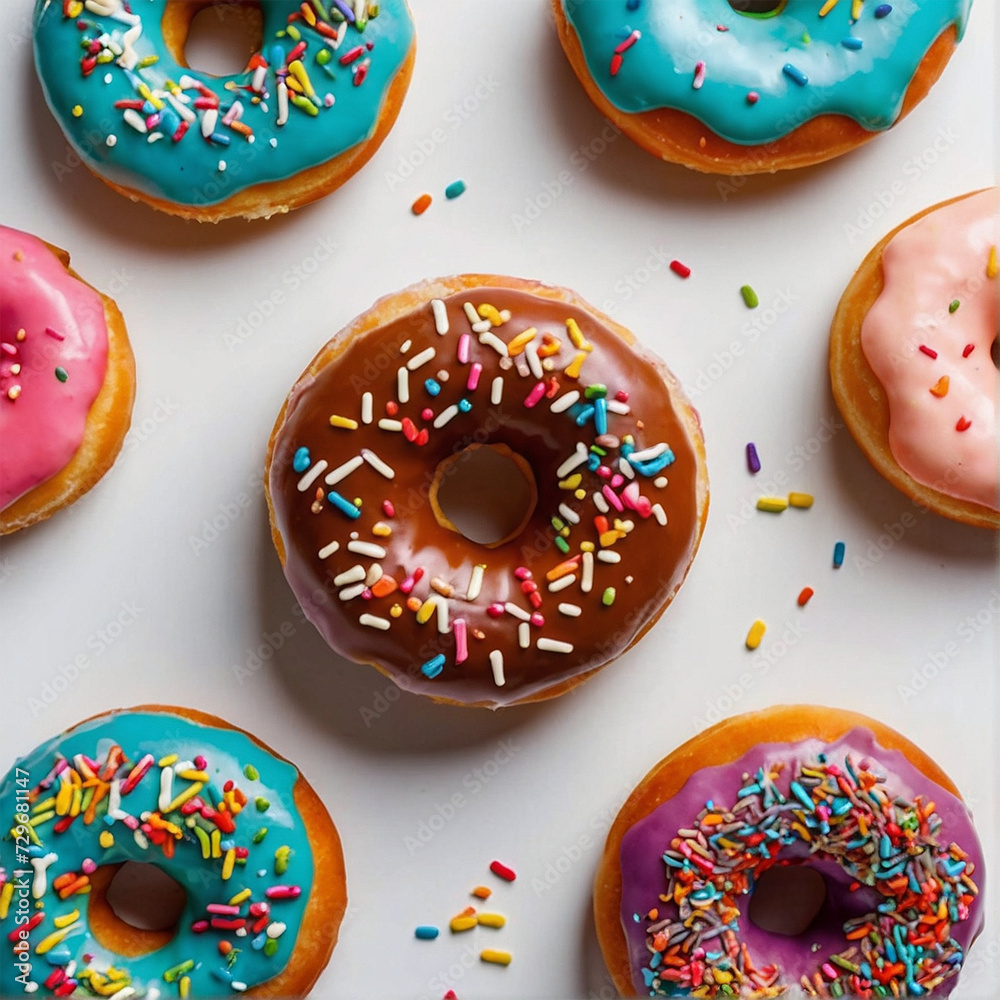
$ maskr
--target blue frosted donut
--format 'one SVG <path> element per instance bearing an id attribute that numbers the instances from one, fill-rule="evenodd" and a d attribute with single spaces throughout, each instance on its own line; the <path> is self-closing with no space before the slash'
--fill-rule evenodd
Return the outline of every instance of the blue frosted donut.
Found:
<path id="1" fill-rule="evenodd" d="M 971 0 L 907 0 L 893 4 L 856 0 L 553 0 L 561 39 L 574 68 L 596 105 L 642 146 L 662 157 L 713 172 L 749 172 L 804 165 L 837 155 L 896 123 L 924 94 L 938 76 L 965 27 Z"/>
<path id="2" fill-rule="evenodd" d="M 0 842 L 0 995 L 157 997 L 162 996 L 217 996 L 251 990 L 254 996 L 304 996 L 330 957 L 346 902 L 340 842 L 329 816 L 296 768 L 247 734 L 201 712 L 154 707 L 108 713 L 82 723 L 19 759 L 0 784 L 0 820 L 11 833 Z M 182 886 L 187 896 L 176 933 L 134 930 L 115 916 L 106 899 L 108 884 L 124 862 L 152 863 Z"/>
<path id="3" fill-rule="evenodd" d="M 193 15 L 212 0 L 36 0 L 34 45 L 37 70 L 48 104 L 77 154 L 88 167 L 118 191 L 174 214 L 209 221 L 240 215 L 250 218 L 292 209 L 324 195 L 344 181 L 374 153 L 394 121 L 409 82 L 414 52 L 414 29 L 405 0 L 269 0 L 261 5 L 263 44 L 240 74 L 217 76 L 193 70 L 183 63 L 184 45 Z"/>

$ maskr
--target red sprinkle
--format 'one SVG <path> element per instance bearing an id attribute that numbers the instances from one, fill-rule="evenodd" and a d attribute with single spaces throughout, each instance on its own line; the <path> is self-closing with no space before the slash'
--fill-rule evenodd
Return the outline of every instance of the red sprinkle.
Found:
<path id="1" fill-rule="evenodd" d="M 621 53 L 615 53 L 612 57 L 610 67 L 610 75 L 613 76 L 617 75 L 621 67 L 623 60 Z"/>
<path id="2" fill-rule="evenodd" d="M 920 345 L 920 351 L 929 357 L 935 360 L 938 356 L 938 353 L 931 348 L 925 345 Z"/>
<path id="3" fill-rule="evenodd" d="M 516 877 L 516 873 L 510 868 L 502 864 L 500 861 L 494 860 L 490 865 L 490 871 L 499 877 L 510 882 L 514 881 Z"/>
<path id="4" fill-rule="evenodd" d="M 384 514 L 388 517 L 392 518 L 395 514 L 395 509 L 393 503 L 389 500 L 384 500 L 382 505 Z"/>
<path id="5" fill-rule="evenodd" d="M 961 416 L 956 424 L 955 430 L 959 432 L 963 432 L 968 429 L 971 425 L 971 420 L 966 419 L 964 416 Z"/>
<path id="6" fill-rule="evenodd" d="M 804 587 L 800 592 L 797 599 L 797 604 L 801 607 L 805 606 L 814 594 L 814 590 L 810 587 Z"/>
<path id="7" fill-rule="evenodd" d="M 411 207 L 411 210 L 414 215 L 420 215 L 424 213 L 430 205 L 432 201 L 431 195 L 424 193 L 417 198 L 413 203 Z"/>
<path id="8" fill-rule="evenodd" d="M 970 343 L 965 346 L 962 356 L 965 358 L 971 354 L 974 349 L 974 345 Z"/>
<path id="9" fill-rule="evenodd" d="M 17 942 L 23 935 L 28 933 L 40 924 L 44 918 L 44 913 L 36 913 L 26 922 L 22 924 L 14 930 L 8 933 L 8 941 Z"/>
<path id="10" fill-rule="evenodd" d="M 683 278 L 687 278 L 691 274 L 691 269 L 679 261 L 677 260 L 672 260 L 669 266 L 673 272 Z"/>

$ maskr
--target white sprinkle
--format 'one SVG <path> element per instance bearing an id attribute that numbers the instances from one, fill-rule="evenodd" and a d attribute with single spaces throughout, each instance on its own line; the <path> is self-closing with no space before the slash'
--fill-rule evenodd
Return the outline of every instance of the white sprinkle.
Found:
<path id="1" fill-rule="evenodd" d="M 409 373 L 407 367 L 400 367 L 397 373 L 397 391 L 398 401 L 404 404 L 409 401 Z"/>
<path id="2" fill-rule="evenodd" d="M 225 172 L 227 168 L 227 162 L 223 159 L 218 160 L 218 172 Z"/>
<path id="3" fill-rule="evenodd" d="M 659 457 L 668 450 L 668 444 L 661 442 L 653 446 L 639 451 L 633 451 L 629 457 L 631 461 L 645 462 Z"/>
<path id="4" fill-rule="evenodd" d="M 537 380 L 541 380 L 545 376 L 538 353 L 538 346 L 533 340 L 526 345 L 524 350 L 524 354 L 527 360 L 531 373 Z"/>
<path id="5" fill-rule="evenodd" d="M 321 459 L 312 466 L 300 479 L 297 485 L 298 491 L 304 492 L 310 488 L 323 472 L 327 468 L 328 464 L 325 459 Z"/>
<path id="6" fill-rule="evenodd" d="M 279 921 L 272 921 L 268 926 L 266 930 L 266 937 L 273 939 L 277 939 L 283 935 L 286 929 L 286 924 Z"/>
<path id="7" fill-rule="evenodd" d="M 223 118 L 223 124 L 228 126 L 234 121 L 243 119 L 244 106 L 240 100 L 234 100 L 229 109 Z"/>
<path id="8" fill-rule="evenodd" d="M 363 613 L 358 620 L 361 625 L 385 631 L 391 627 L 391 620 L 368 613 Z"/>
<path id="9" fill-rule="evenodd" d="M 231 989 L 236 992 L 245 992 L 248 988 L 247 983 L 237 980 L 232 980 L 230 983 Z M 245 932 L 246 933 L 245 928 L 239 928 Z"/>
<path id="10" fill-rule="evenodd" d="M 605 497 L 599 492 L 592 493 L 592 501 L 599 511 L 603 514 L 608 514 L 610 507 Z"/>
<path id="11" fill-rule="evenodd" d="M 152 144 L 163 139 L 164 137 L 163 133 L 157 131 L 152 133 L 148 135 L 146 140 L 148 144 Z"/>
<path id="12" fill-rule="evenodd" d="M 495 649 L 490 652 L 489 657 L 494 680 L 496 686 L 501 687 L 505 685 L 504 666 L 504 660 L 502 651 Z"/>
<path id="13" fill-rule="evenodd" d="M 443 427 L 455 417 L 459 411 L 457 404 L 451 404 L 439 413 L 435 418 L 433 422 L 433 428 L 438 429 Z"/>
<path id="14" fill-rule="evenodd" d="M 506 343 L 494 334 L 488 330 L 479 334 L 479 340 L 480 344 L 491 347 L 502 357 L 508 357 L 508 351 Z"/>
<path id="15" fill-rule="evenodd" d="M 597 554 L 598 560 L 610 564 L 618 564 L 621 560 L 621 554 L 611 549 L 602 549 Z"/>
<path id="16" fill-rule="evenodd" d="M 408 359 L 407 367 L 410 371 L 414 371 L 432 360 L 435 356 L 436 352 L 433 347 L 429 347 Z"/>
<path id="17" fill-rule="evenodd" d="M 493 327 L 491 323 L 488 319 L 484 319 L 472 325 L 473 332 L 480 334 L 487 332 Z"/>
<path id="18" fill-rule="evenodd" d="M 278 144 L 277 138 L 271 137 L 269 140 L 269 144 L 272 148 L 276 148 Z"/>
<path id="19" fill-rule="evenodd" d="M 375 562 L 370 565 L 365 581 L 366 587 L 371 587 L 381 579 L 384 573 L 381 563 Z"/>
<path id="20" fill-rule="evenodd" d="M 502 376 L 497 376 L 492 380 L 491 387 L 491 403 L 498 406 L 502 401 L 504 386 L 504 380 Z"/>
<path id="21" fill-rule="evenodd" d="M 504 608 L 507 613 L 525 622 L 529 621 L 531 616 L 528 612 L 513 603 L 508 601 L 504 604 Z"/>
<path id="22" fill-rule="evenodd" d="M 106 85 L 111 83 L 113 79 L 112 73 L 107 73 L 104 78 L 104 82 Z"/>
<path id="23" fill-rule="evenodd" d="M 448 601 L 443 599 L 437 602 L 436 607 L 436 615 L 437 629 L 440 634 L 446 634 L 450 629 Z"/>
<path id="24" fill-rule="evenodd" d="M 561 503 L 558 509 L 563 519 L 571 524 L 576 524 L 580 522 L 580 517 L 567 503 Z"/>
<path id="25" fill-rule="evenodd" d="M 148 850 L 149 846 L 149 841 L 141 830 L 137 829 L 133 831 L 133 840 L 140 849 L 144 851 Z"/>
<path id="26" fill-rule="evenodd" d="M 408 352 L 412 345 L 412 339 L 406 339 L 400 346 L 399 351 L 400 355 L 404 355 Z"/>
<path id="27" fill-rule="evenodd" d="M 184 102 L 179 99 L 169 92 L 164 92 L 164 96 L 181 118 L 190 124 L 195 122 L 197 118 L 196 113 Z"/>
<path id="28" fill-rule="evenodd" d="M 582 566 L 581 589 L 584 593 L 591 592 L 593 585 L 594 563 L 594 555 L 592 551 L 585 551 L 583 554 Z"/>
<path id="29" fill-rule="evenodd" d="M 362 456 L 355 456 L 350 459 L 327 474 L 325 482 L 330 485 L 336 484 L 348 476 L 363 464 Z"/>
<path id="30" fill-rule="evenodd" d="M 346 602 L 360 596 L 366 588 L 363 581 L 355 585 L 341 590 L 338 595 L 340 600 Z"/>
<path id="31" fill-rule="evenodd" d="M 34 899 L 39 899 L 44 896 L 47 886 L 47 877 L 46 872 L 49 866 L 58 860 L 58 855 L 54 853 L 49 853 L 41 857 L 30 858 L 30 863 L 34 871 L 31 889 L 31 894 Z"/>
<path id="32" fill-rule="evenodd" d="M 527 622 L 520 622 L 518 626 L 518 644 L 520 648 L 525 649 L 530 648 L 530 624 Z"/>
<path id="33" fill-rule="evenodd" d="M 654 486 L 657 488 L 665 488 L 668 484 L 668 478 L 664 476 L 658 476 L 654 481 Z"/>
<path id="34" fill-rule="evenodd" d="M 218 119 L 218 110 L 214 108 L 208 108 L 203 113 L 201 123 L 201 132 L 204 138 L 208 138 L 215 132 Z"/>
<path id="35" fill-rule="evenodd" d="M 289 101 L 287 86 L 284 81 L 279 78 L 277 86 L 278 102 L 278 113 L 276 123 L 279 126 L 283 126 L 288 121 Z M 275 140 L 270 140 L 274 144 Z"/>
<path id="36" fill-rule="evenodd" d="M 162 813 L 166 813 L 173 799 L 173 788 L 174 770 L 171 766 L 166 766 L 161 769 L 160 778 L 160 784 L 158 800 L 158 810 Z"/>
<path id="37" fill-rule="evenodd" d="M 548 590 L 551 592 L 558 592 L 567 588 L 573 584 L 577 578 L 575 574 L 568 574 L 548 583 Z"/>
<path id="38" fill-rule="evenodd" d="M 387 418 L 383 418 L 378 421 L 378 426 L 379 428 L 387 431 L 400 432 L 402 428 L 402 423 L 397 420 Z"/>
<path id="39" fill-rule="evenodd" d="M 571 617 L 579 617 L 583 611 L 580 606 L 570 603 L 564 603 L 566 602 L 558 604 L 558 609 L 561 614 Z"/>
<path id="40" fill-rule="evenodd" d="M 565 393 L 554 400 L 550 406 L 551 411 L 557 413 L 563 412 L 576 403 L 580 396 L 579 390 L 572 390 Z"/>
<path id="41" fill-rule="evenodd" d="M 463 309 L 470 324 L 473 325 L 477 324 L 481 320 L 475 308 L 469 301 L 463 303 Z"/>
<path id="42" fill-rule="evenodd" d="M 373 396 L 371 392 L 366 392 L 362 394 L 361 407 L 361 420 L 363 424 L 371 424 L 373 420 Z"/>
<path id="43" fill-rule="evenodd" d="M 446 306 L 442 300 L 438 299 L 432 299 L 431 304 L 434 319 L 436 332 L 440 335 L 444 335 L 448 333 L 450 329 Z"/>
<path id="44" fill-rule="evenodd" d="M 339 574 L 333 579 L 334 586 L 341 587 L 364 580 L 366 576 L 366 570 L 360 563 L 355 565 Z"/>
<path id="45" fill-rule="evenodd" d="M 607 400 L 607 407 L 608 411 L 621 415 L 626 415 L 631 412 L 630 407 L 624 403 L 614 399 Z"/>
<path id="46" fill-rule="evenodd" d="M 472 569 L 470 580 L 467 590 L 466 599 L 471 602 L 476 600 L 479 596 L 481 591 L 486 566 L 483 564 L 475 564 Z"/>
<path id="47" fill-rule="evenodd" d="M 361 449 L 361 458 L 377 471 L 384 477 L 391 480 L 395 477 L 395 471 L 376 454 L 368 448 Z"/>
<path id="48" fill-rule="evenodd" d="M 117 144 L 117 137 L 113 134 L 109 134 L 105 141 L 107 147 L 112 148 Z"/>
<path id="49" fill-rule="evenodd" d="M 335 540 L 330 543 L 319 550 L 318 555 L 319 559 L 324 560 L 339 550 L 340 546 L 339 542 Z"/>
<path id="50" fill-rule="evenodd" d="M 123 120 L 134 129 L 141 134 L 146 134 L 148 130 L 143 117 L 134 108 L 127 108 L 123 113 Z"/>
<path id="51" fill-rule="evenodd" d="M 386 549 L 381 546 L 374 543 L 358 540 L 354 540 L 347 543 L 347 550 L 353 553 L 380 560 L 386 558 L 387 554 Z"/>
<path id="52" fill-rule="evenodd" d="M 635 479 L 635 472 L 630 463 L 624 457 L 619 457 L 618 462 L 619 470 L 624 474 L 627 479 Z"/>
<path id="53" fill-rule="evenodd" d="M 574 646 L 570 643 L 545 637 L 540 637 L 536 642 L 537 648 L 543 651 L 561 653 L 572 653 Z"/>
<path id="54" fill-rule="evenodd" d="M 657 503 L 652 506 L 651 510 L 656 519 L 661 526 L 665 526 L 667 523 L 667 516 L 665 511 L 661 504 Z"/>
<path id="55" fill-rule="evenodd" d="M 579 466 L 587 461 L 588 457 L 588 448 L 581 442 L 577 442 L 576 447 L 576 451 L 560 465 L 556 471 L 557 478 L 562 479 Z"/>

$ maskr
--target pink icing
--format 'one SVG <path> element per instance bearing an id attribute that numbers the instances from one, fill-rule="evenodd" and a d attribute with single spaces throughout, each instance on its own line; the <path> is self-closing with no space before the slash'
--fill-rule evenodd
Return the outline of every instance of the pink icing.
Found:
<path id="1" fill-rule="evenodd" d="M 861 342 L 865 357 L 887 393 L 890 414 L 889 447 L 900 467 L 918 482 L 953 497 L 1000 509 L 998 474 L 996 401 L 998 374 L 991 357 L 991 345 L 998 332 L 997 279 L 988 277 L 990 252 L 998 243 L 998 191 L 990 189 L 937 209 L 900 231 L 885 247 L 882 260 L 886 286 L 862 324 Z M 948 376 L 947 393 L 939 396 L 930 391 L 943 376 Z M 955 300 L 960 304 L 953 313 L 948 308 Z"/>
<path id="2" fill-rule="evenodd" d="M 98 293 L 66 272 L 62 263 L 41 240 L 17 230 L 0 226 L 0 477 L 0 508 L 5 508 L 33 488 L 54 476 L 69 463 L 83 441 L 87 415 L 104 382 L 107 365 L 108 335 L 102 298 Z M 57 369 L 66 374 L 66 382 L 57 377 Z"/>

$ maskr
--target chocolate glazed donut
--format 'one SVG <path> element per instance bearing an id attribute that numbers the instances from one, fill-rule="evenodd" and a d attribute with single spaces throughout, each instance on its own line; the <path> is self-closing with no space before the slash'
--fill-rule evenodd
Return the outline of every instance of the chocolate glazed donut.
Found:
<path id="1" fill-rule="evenodd" d="M 647 631 L 678 590 L 697 549 L 707 512 L 708 490 L 703 441 L 696 414 L 663 364 L 635 347 L 632 334 L 563 289 L 493 275 L 465 275 L 421 284 L 381 300 L 325 346 L 294 387 L 270 437 L 265 478 L 274 544 L 301 608 L 335 651 L 353 660 L 373 664 L 401 687 L 445 702 L 493 707 L 539 700 L 563 693 L 625 651 Z M 476 542 L 461 534 L 447 511 L 449 492 L 463 479 L 481 504 L 496 508 L 499 536 Z"/>

